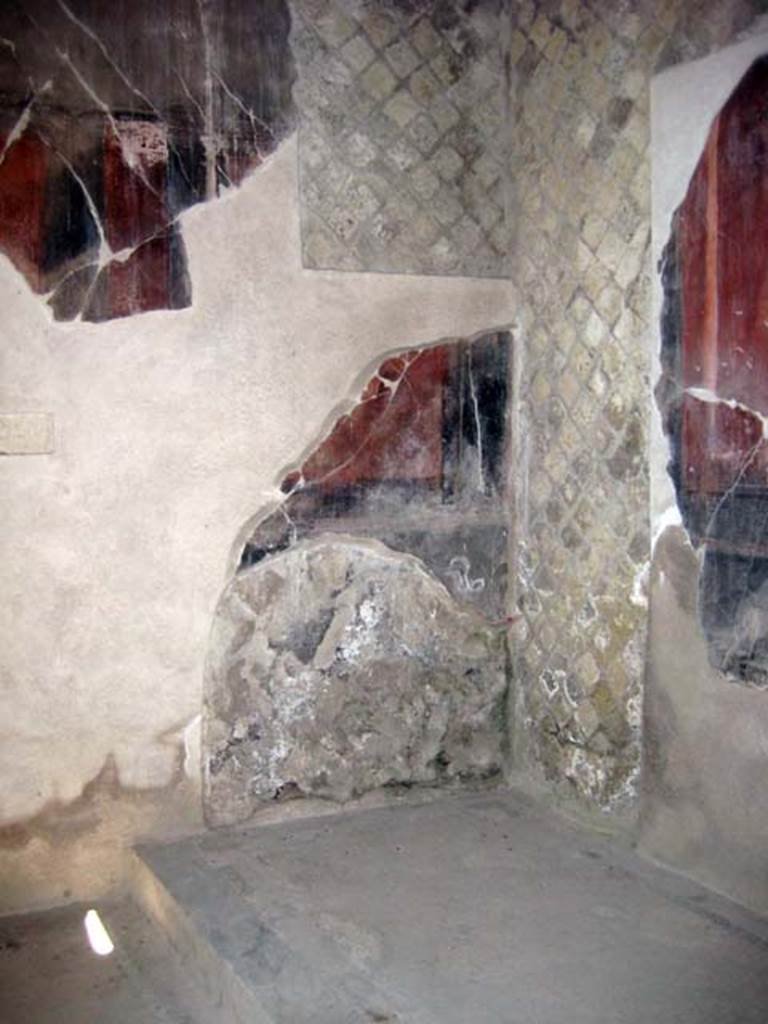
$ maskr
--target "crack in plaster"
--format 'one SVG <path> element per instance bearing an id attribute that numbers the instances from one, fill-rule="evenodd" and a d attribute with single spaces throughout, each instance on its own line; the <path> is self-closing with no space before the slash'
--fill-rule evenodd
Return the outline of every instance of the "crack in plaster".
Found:
<path id="1" fill-rule="evenodd" d="M 706 404 L 712 404 L 722 406 L 745 413 L 759 421 L 762 426 L 762 438 L 768 441 L 768 416 L 749 406 L 734 399 L 726 399 L 722 398 L 710 389 L 698 387 L 688 387 L 683 391 L 683 395 L 688 395 Z"/>
<path id="2" fill-rule="evenodd" d="M 51 80 L 47 80 L 38 91 L 34 93 L 25 106 L 20 116 L 7 137 L 0 153 L 0 167 L 4 162 L 7 154 L 12 147 L 24 134 L 28 126 L 34 104 L 40 95 L 50 89 L 52 84 Z"/>

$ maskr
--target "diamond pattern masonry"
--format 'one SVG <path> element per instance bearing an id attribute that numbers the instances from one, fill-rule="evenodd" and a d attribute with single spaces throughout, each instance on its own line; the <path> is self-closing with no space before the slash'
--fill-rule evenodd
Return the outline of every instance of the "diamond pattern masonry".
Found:
<path id="1" fill-rule="evenodd" d="M 519 218 L 514 274 L 521 302 L 518 314 L 525 343 L 517 465 L 527 465 L 525 525 L 520 529 L 516 587 L 524 624 L 515 642 L 518 695 L 515 750 L 521 762 L 537 767 L 547 779 L 606 807 L 631 802 L 637 789 L 645 614 L 642 580 L 649 558 L 646 446 L 649 384 L 650 200 L 648 84 L 653 73 L 668 64 L 699 56 L 729 41 L 755 15 L 756 5 L 740 0 L 597 2 L 525 0 L 515 6 L 511 43 L 513 136 L 511 159 Z"/>
<path id="2" fill-rule="evenodd" d="M 297 102 L 301 113 L 299 147 L 303 262 L 311 268 L 475 276 L 507 276 L 509 251 L 506 209 L 506 102 L 505 51 L 510 32 L 509 16 L 502 3 L 479 3 L 470 15 L 459 2 L 364 3 L 359 0 L 293 0 L 293 46 L 298 66 Z"/>

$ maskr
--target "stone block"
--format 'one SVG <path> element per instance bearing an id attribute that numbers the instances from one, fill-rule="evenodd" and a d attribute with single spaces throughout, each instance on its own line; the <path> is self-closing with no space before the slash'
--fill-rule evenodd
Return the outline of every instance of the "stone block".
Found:
<path id="1" fill-rule="evenodd" d="M 436 784 L 448 780 L 491 777 L 501 771 L 507 684 L 504 633 L 473 610 L 459 605 L 444 586 L 414 557 L 395 552 L 375 541 L 327 536 L 298 544 L 238 575 L 225 591 L 215 616 L 208 661 L 203 721 L 204 805 L 208 821 L 216 826 L 246 820 L 262 805 L 286 797 L 306 795 L 343 801 L 386 785 Z"/>

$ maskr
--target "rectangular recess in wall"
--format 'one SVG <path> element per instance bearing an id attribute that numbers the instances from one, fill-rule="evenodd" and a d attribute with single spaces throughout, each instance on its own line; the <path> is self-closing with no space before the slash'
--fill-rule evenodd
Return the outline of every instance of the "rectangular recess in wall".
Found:
<path id="1" fill-rule="evenodd" d="M 54 423 L 52 414 L 36 412 L 19 412 L 17 413 L 0 413 L 0 455 L 30 455 L 51 453 L 54 449 Z"/>

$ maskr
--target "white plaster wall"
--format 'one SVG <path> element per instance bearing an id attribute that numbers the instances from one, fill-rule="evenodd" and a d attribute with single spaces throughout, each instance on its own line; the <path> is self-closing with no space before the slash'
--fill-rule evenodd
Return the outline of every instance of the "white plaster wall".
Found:
<path id="1" fill-rule="evenodd" d="M 364 367 L 386 350 L 474 332 L 512 320 L 512 287 L 504 281 L 303 271 L 300 263 L 295 140 L 291 140 L 238 191 L 185 213 L 182 225 L 192 276 L 193 307 L 187 311 L 151 313 L 98 325 L 53 323 L 44 306 L 5 260 L 0 267 L 0 305 L 3 321 L 0 355 L 0 412 L 47 411 L 55 416 L 56 448 L 52 455 L 0 457 L 2 636 L 0 655 L 0 824 L 30 818 L 52 801 L 71 802 L 113 753 L 122 787 L 163 787 L 172 777 L 183 732 L 199 712 L 204 656 L 214 606 L 227 575 L 233 543 L 244 521 L 274 498 L 280 471 L 307 448 Z M 186 762 L 195 778 L 199 770 L 193 754 Z"/>

